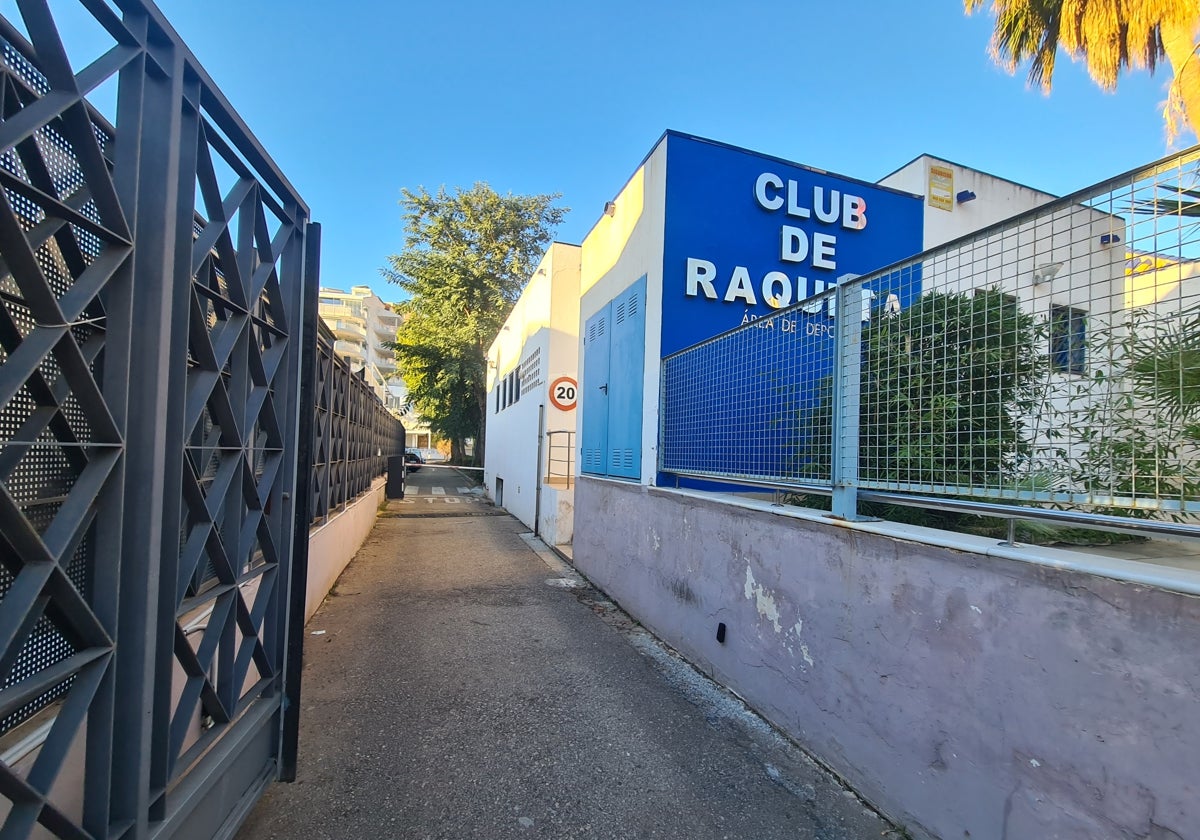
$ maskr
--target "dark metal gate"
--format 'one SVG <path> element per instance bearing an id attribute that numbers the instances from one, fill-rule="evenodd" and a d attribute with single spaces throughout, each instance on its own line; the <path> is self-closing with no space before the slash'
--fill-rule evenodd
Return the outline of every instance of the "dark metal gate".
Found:
<path id="1" fill-rule="evenodd" d="M 317 231 L 306 206 L 159 11 L 145 0 L 76 0 L 91 26 L 109 37 L 109 47 L 84 66 L 73 66 L 46 0 L 19 0 L 0 21 L 0 580 L 0 838 L 209 838 L 230 835 L 268 780 L 294 761 L 295 717 L 284 727 L 286 650 L 294 539 L 306 532 L 307 477 L 296 472 L 301 419 L 301 322 L 315 319 Z M 98 105 L 102 90 L 113 89 L 115 106 L 107 119 Z"/>

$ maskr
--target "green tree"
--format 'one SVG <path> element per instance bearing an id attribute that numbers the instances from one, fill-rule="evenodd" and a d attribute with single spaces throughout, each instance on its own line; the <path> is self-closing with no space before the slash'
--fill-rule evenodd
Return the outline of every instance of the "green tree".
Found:
<path id="1" fill-rule="evenodd" d="M 1075 401 L 1083 405 L 1079 441 L 1086 446 L 1081 456 L 1071 461 L 1070 477 L 1079 488 L 1095 495 L 1131 498 L 1144 507 L 1102 507 L 1099 512 L 1155 519 L 1162 516 L 1150 502 L 1160 499 L 1170 502 L 1191 503 L 1200 498 L 1200 372 L 1200 305 L 1194 304 L 1179 312 L 1159 315 L 1149 310 L 1135 310 L 1118 340 L 1097 336 L 1089 352 L 1096 358 L 1112 358 L 1107 370 L 1099 367 L 1093 377 L 1076 388 Z M 1171 514 L 1169 518 L 1192 521 L 1194 517 Z"/>
<path id="2" fill-rule="evenodd" d="M 1025 425 L 1043 365 L 1033 316 L 1020 310 L 1015 300 L 995 288 L 968 293 L 927 293 L 898 315 L 876 319 L 864 332 L 864 380 L 860 437 L 863 454 L 860 465 L 862 480 L 995 488 L 1009 484 L 1028 452 Z"/>
<path id="3" fill-rule="evenodd" d="M 1131 69 L 1153 69 L 1165 57 L 1175 73 L 1164 115 L 1172 138 L 1183 123 L 1195 131 L 1200 122 L 1200 58 L 1197 54 L 1197 35 L 1200 28 L 1200 4 L 1195 0 L 989 0 L 995 21 L 991 47 L 994 58 L 1011 72 L 1022 62 L 1030 61 L 1029 82 L 1050 91 L 1058 48 L 1062 48 L 1072 59 L 1083 59 L 1093 80 L 1107 91 L 1115 90 L 1121 72 Z M 970 14 L 987 4 L 988 0 L 963 0 L 966 11 Z"/>
<path id="4" fill-rule="evenodd" d="M 462 463 L 466 438 L 475 438 L 475 461 L 482 462 L 484 447 L 484 422 L 487 398 L 485 352 L 509 313 L 566 210 L 553 204 L 561 195 L 500 195 L 482 181 L 465 190 L 429 192 L 404 190 L 405 251 L 389 256 L 383 275 L 411 296 L 397 307 L 404 319 L 393 347 L 414 405 L 429 420 L 431 431 L 451 441 L 452 461 Z"/>

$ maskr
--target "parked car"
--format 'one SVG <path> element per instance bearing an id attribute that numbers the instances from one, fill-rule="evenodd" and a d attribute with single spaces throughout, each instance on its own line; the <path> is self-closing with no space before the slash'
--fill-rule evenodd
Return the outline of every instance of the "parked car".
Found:
<path id="1" fill-rule="evenodd" d="M 405 457 L 406 468 L 408 472 L 417 472 L 425 462 L 420 453 L 414 450 L 406 450 Z"/>

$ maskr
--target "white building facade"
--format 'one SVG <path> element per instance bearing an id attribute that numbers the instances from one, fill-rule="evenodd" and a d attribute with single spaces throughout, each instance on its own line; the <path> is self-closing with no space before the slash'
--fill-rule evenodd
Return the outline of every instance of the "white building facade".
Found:
<path id="1" fill-rule="evenodd" d="M 394 341 L 402 319 L 367 286 L 355 286 L 348 292 L 335 288 L 321 287 L 318 314 L 336 336 L 335 351 L 365 371 L 367 379 L 383 401 L 387 400 L 386 382 L 398 373 L 393 351 L 384 344 Z"/>
<path id="2" fill-rule="evenodd" d="M 349 292 L 327 287 L 320 288 L 319 315 L 335 334 L 335 351 L 352 362 L 364 375 L 391 413 L 403 422 L 407 433 L 406 448 L 433 450 L 434 440 L 426 420 L 413 410 L 392 350 L 386 345 L 395 340 L 403 318 L 367 286 L 353 286 Z"/>
<path id="3" fill-rule="evenodd" d="M 486 445 L 484 471 L 485 486 L 496 504 L 508 510 L 550 544 L 568 544 L 572 537 L 577 387 L 577 358 L 579 311 L 580 246 L 554 242 L 546 252 L 487 354 L 489 399 L 485 423 Z"/>

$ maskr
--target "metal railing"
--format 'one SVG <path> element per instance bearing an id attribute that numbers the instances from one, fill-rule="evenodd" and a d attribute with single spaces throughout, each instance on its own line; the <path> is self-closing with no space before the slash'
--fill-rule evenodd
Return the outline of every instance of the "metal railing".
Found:
<path id="1" fill-rule="evenodd" d="M 1014 503 L 1053 512 L 1022 512 L 1111 526 L 1113 517 L 1141 517 L 1152 527 L 1195 535 L 1200 498 L 1200 147 L 1050 203 L 866 276 L 844 278 L 828 291 L 663 359 L 659 468 L 664 472 L 831 493 L 836 514 L 855 517 L 858 497 L 933 504 L 949 499 L 984 512 L 1012 515 Z"/>
<path id="2" fill-rule="evenodd" d="M 343 304 L 322 304 L 320 308 L 320 314 L 322 318 L 353 319 L 365 325 L 364 315 L 360 307 Z"/>
<path id="3" fill-rule="evenodd" d="M 336 353 L 333 335 L 324 323 L 319 323 L 314 375 L 315 416 L 311 479 L 311 514 L 315 524 L 325 522 L 340 509 L 370 488 L 372 481 L 386 472 L 388 457 L 403 453 L 406 436 L 403 425 L 390 413 L 361 373 L 354 371 L 351 362 Z"/>
<path id="4" fill-rule="evenodd" d="M 546 432 L 548 440 L 547 448 L 546 479 L 547 483 L 562 481 L 567 489 L 572 488 L 574 468 L 574 432 L 570 430 L 550 430 Z"/>
<path id="5" fill-rule="evenodd" d="M 366 328 L 362 325 L 349 321 L 338 319 L 331 327 L 335 334 L 339 336 L 347 334 L 354 339 L 366 340 Z"/>

